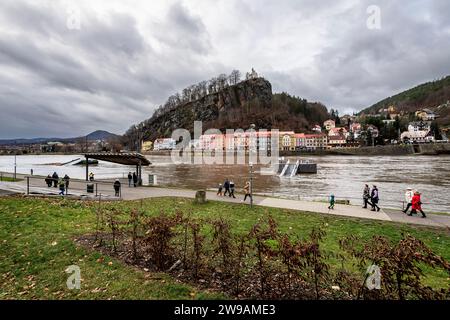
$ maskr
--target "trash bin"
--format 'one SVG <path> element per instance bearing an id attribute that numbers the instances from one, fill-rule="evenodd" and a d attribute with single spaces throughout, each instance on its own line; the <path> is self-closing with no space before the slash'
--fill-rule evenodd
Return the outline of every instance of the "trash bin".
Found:
<path id="1" fill-rule="evenodd" d="M 92 183 L 88 183 L 87 186 L 87 193 L 94 193 L 94 184 Z"/>
<path id="2" fill-rule="evenodd" d="M 157 176 L 153 174 L 149 174 L 148 177 L 148 185 L 151 186 L 156 186 L 157 184 Z"/>

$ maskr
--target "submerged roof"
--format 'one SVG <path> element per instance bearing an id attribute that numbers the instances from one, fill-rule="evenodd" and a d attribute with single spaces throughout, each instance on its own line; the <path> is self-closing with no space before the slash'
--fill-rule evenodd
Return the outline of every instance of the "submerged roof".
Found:
<path id="1" fill-rule="evenodd" d="M 87 153 L 83 155 L 89 158 L 93 159 L 110 162 L 125 165 L 137 165 L 148 166 L 152 164 L 146 157 L 139 153 Z"/>

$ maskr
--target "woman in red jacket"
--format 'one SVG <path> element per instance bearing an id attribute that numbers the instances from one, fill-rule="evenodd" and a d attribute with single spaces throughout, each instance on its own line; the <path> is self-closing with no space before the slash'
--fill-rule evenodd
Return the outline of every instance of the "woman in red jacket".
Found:
<path id="1" fill-rule="evenodd" d="M 417 210 L 421 212 L 422 216 L 422 218 L 426 218 L 426 216 L 421 207 L 421 195 L 420 193 L 416 191 L 414 194 L 414 196 L 412 198 L 412 209 L 410 214 L 408 215 L 411 216 L 413 215 L 411 214 L 416 214 L 417 212 Z"/>

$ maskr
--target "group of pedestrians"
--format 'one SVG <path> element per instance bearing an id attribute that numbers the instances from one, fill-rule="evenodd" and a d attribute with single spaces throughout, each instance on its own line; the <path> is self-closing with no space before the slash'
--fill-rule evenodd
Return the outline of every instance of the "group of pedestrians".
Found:
<path id="1" fill-rule="evenodd" d="M 66 195 L 68 194 L 70 178 L 66 173 L 64 177 L 60 178 L 56 171 L 51 176 L 50 174 L 45 178 L 45 182 L 49 188 L 54 187 L 54 188 L 58 188 L 59 186 L 60 193 L 59 191 L 59 195 Z"/>
<path id="2" fill-rule="evenodd" d="M 234 198 L 236 198 L 235 193 L 235 183 L 227 178 L 226 178 L 224 183 L 219 185 L 217 193 L 218 196 L 228 196 Z M 251 187 L 251 185 L 249 181 L 247 181 L 244 186 L 243 189 L 245 195 L 244 198 L 243 202 L 245 202 L 248 197 L 251 201 L 252 200 Z"/>
<path id="3" fill-rule="evenodd" d="M 376 185 L 373 185 L 372 190 L 370 188 L 368 184 L 366 184 L 364 189 L 363 192 L 363 201 L 364 203 L 363 208 L 367 209 L 369 204 L 371 207 L 371 211 L 375 211 L 379 212 L 381 210 L 379 206 L 378 207 L 379 199 L 379 193 L 378 189 Z"/>
<path id="4" fill-rule="evenodd" d="M 134 171 L 133 173 L 129 172 L 128 175 L 128 184 L 130 188 L 133 184 L 134 187 L 137 187 L 138 183 L 138 177 L 136 173 Z"/>
<path id="5" fill-rule="evenodd" d="M 412 216 L 413 214 L 417 214 L 417 210 L 418 211 L 422 214 L 422 218 L 426 218 L 426 215 L 422 209 L 421 194 L 420 192 L 411 188 L 407 188 L 405 194 L 405 202 L 407 205 L 403 212 L 409 216 Z M 411 207 L 411 211 L 409 214 L 408 211 Z"/>

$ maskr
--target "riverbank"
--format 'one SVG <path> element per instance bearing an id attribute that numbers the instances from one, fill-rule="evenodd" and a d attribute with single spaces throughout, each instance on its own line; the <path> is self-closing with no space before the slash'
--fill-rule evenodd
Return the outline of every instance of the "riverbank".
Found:
<path id="1" fill-rule="evenodd" d="M 77 245 L 75 239 L 95 233 L 97 203 L 70 201 L 63 199 L 34 199 L 18 197 L 0 198 L 0 238 L 3 248 L 0 252 L 1 299 L 186 299 L 190 300 L 228 298 L 221 293 L 183 282 L 166 273 L 157 273 L 144 269 L 131 266 L 118 258 Z M 363 220 L 350 220 L 340 217 L 313 214 L 305 212 L 273 208 L 255 207 L 251 210 L 247 205 L 211 201 L 204 205 L 195 205 L 191 199 L 181 198 L 155 198 L 141 201 L 126 201 L 112 204 L 116 211 L 126 214 L 135 209 L 141 210 L 149 217 L 154 217 L 162 212 L 171 215 L 182 212 L 193 218 L 208 220 L 223 217 L 230 221 L 233 235 L 243 235 L 260 219 L 270 215 L 275 218 L 281 231 L 287 231 L 300 238 L 305 238 L 315 227 L 323 228 L 326 234 L 320 244 L 322 252 L 335 253 L 326 260 L 331 266 L 330 272 L 334 274 L 341 266 L 341 261 L 333 257 L 340 253 L 339 240 L 350 235 L 356 235 L 366 241 L 375 236 L 383 236 L 397 244 L 403 234 L 409 234 L 421 240 L 435 252 L 448 261 L 450 257 L 450 237 L 447 231 L 387 222 Z M 424 283 L 434 288 L 448 288 L 448 275 L 441 270 L 424 266 L 422 270 Z M 68 290 L 66 284 L 68 274 L 62 272 L 69 266 L 74 264 L 80 267 L 82 280 L 80 290 Z M 351 271 L 358 272 L 357 268 L 349 261 L 344 264 Z M 211 234 L 205 233 L 209 240 L 204 243 L 210 243 Z"/>
<path id="2" fill-rule="evenodd" d="M 329 210 L 327 202 L 296 200 L 277 197 L 273 197 L 255 194 L 253 197 L 253 205 L 268 208 L 274 208 L 303 211 L 330 216 L 338 216 L 347 217 L 353 219 L 362 219 L 384 221 L 398 222 L 440 228 L 445 228 L 450 229 L 450 215 L 446 214 L 428 214 L 427 219 L 423 219 L 418 216 L 409 217 L 405 215 L 398 209 L 383 209 L 379 212 L 373 212 L 358 205 L 336 204 L 334 210 Z M 122 188 L 120 193 L 120 197 L 116 197 L 113 187 L 113 181 L 104 180 L 102 181 L 94 181 L 94 186 L 95 192 L 91 194 L 86 193 L 86 182 L 82 180 L 72 179 L 70 182 L 69 192 L 70 198 L 92 200 L 138 200 L 168 197 L 194 199 L 196 191 L 191 189 L 154 187 L 137 187 L 139 188 L 128 187 L 126 180 L 122 180 Z M 49 196 L 58 197 L 59 190 L 56 188 L 49 188 L 43 185 L 43 181 L 44 177 L 33 177 L 37 183 L 30 182 L 30 180 L 23 176 L 23 181 L 15 183 L 0 182 L 0 189 L 10 192 L 14 192 L 22 194 L 29 194 L 33 196 Z M 206 196 L 207 200 L 238 204 L 242 204 L 243 194 L 236 193 L 236 198 L 218 196 L 215 191 L 206 191 Z M 246 205 L 250 204 L 248 199 Z"/>
<path id="3" fill-rule="evenodd" d="M 336 148 L 320 150 L 304 151 L 306 150 L 294 151 L 279 151 L 280 156 L 295 156 L 316 155 L 320 156 L 335 155 L 345 155 L 378 156 L 423 155 L 433 155 L 450 154 L 450 143 L 427 143 L 423 144 L 409 144 L 376 146 L 341 148 Z M 161 150 L 157 151 L 147 151 L 141 153 L 148 156 L 169 156 L 172 154 L 172 150 Z M 38 153 L 32 153 L 20 154 L 23 155 L 38 156 L 43 155 L 47 156 L 56 155 L 75 155 L 72 153 L 64 153 L 60 152 L 48 153 L 36 152 Z M 192 151 L 191 155 L 211 154 L 208 151 Z M 10 154 L 0 153 L 0 156 L 10 156 L 15 154 Z M 231 152 L 231 154 L 236 154 L 239 152 Z M 245 150 L 244 154 L 249 154 Z"/>

